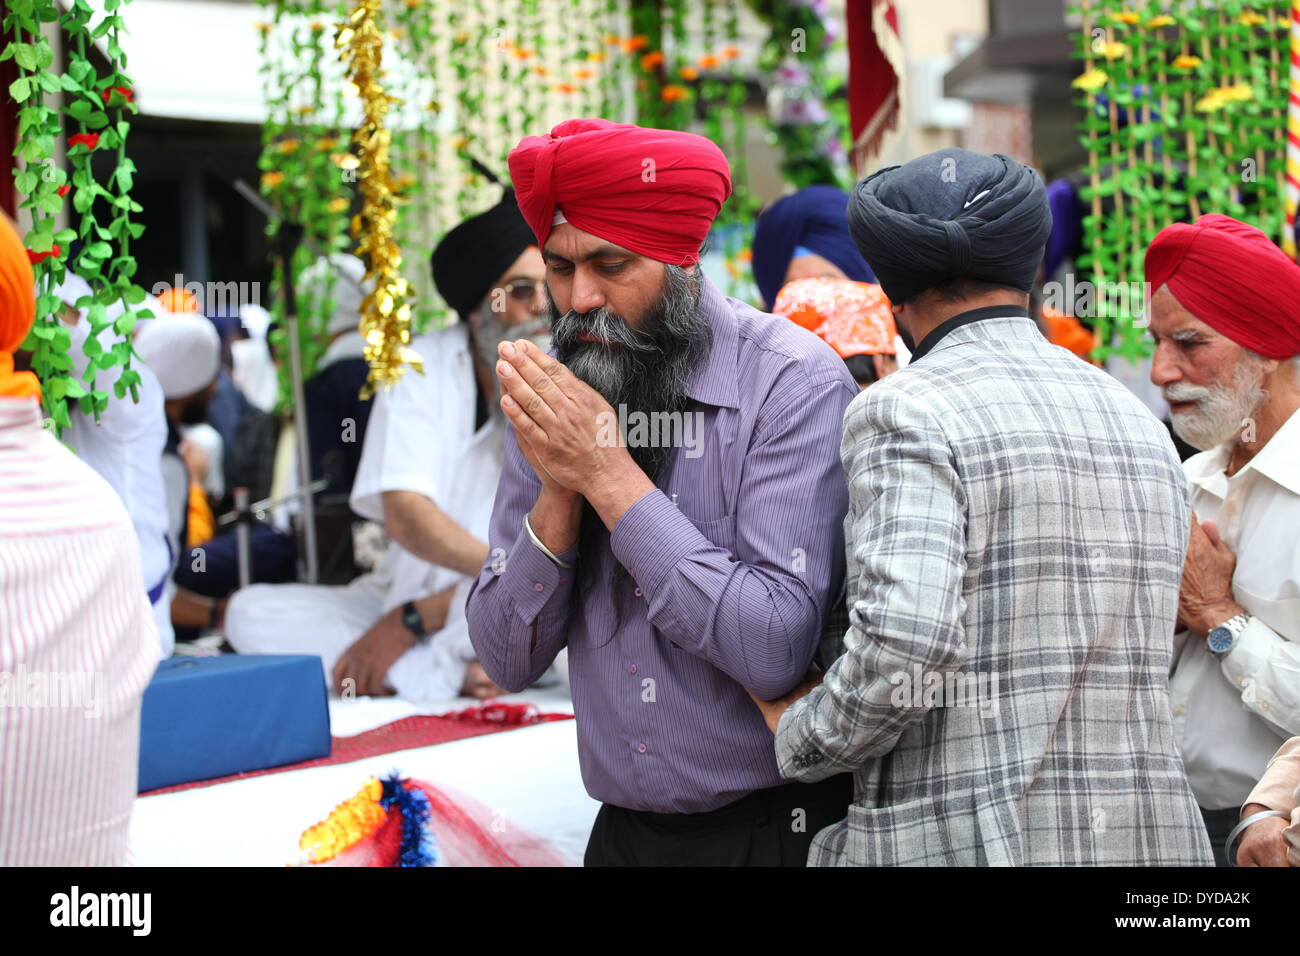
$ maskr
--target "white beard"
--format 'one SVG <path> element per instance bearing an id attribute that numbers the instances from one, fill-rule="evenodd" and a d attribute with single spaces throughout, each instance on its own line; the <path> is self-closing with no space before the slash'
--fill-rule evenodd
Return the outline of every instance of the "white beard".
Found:
<path id="1" fill-rule="evenodd" d="M 1163 390 L 1162 394 L 1167 402 L 1196 402 L 1197 411 L 1170 415 L 1174 432 L 1188 444 L 1203 451 L 1217 447 L 1233 438 L 1263 401 L 1266 395 L 1261 386 L 1264 371 L 1253 361 L 1245 359 L 1236 367 L 1229 387 L 1218 383 L 1211 386 L 1173 385 Z"/>

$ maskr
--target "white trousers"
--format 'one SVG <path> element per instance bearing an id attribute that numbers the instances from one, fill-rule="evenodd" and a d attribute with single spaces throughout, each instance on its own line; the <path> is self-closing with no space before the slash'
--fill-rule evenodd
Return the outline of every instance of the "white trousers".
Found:
<path id="1" fill-rule="evenodd" d="M 371 572 L 344 586 L 316 586 L 304 584 L 252 585 L 233 594 L 226 611 L 225 637 L 238 653 L 287 654 L 315 654 L 321 658 L 327 686 L 332 686 L 331 672 L 339 657 L 387 611 L 388 575 Z M 387 682 L 399 697 L 416 702 L 448 700 L 459 696 L 468 664 L 475 656 L 468 634 L 465 605 L 471 581 L 465 578 L 454 595 L 445 626 L 424 643 L 412 647 L 397 660 L 387 673 Z"/>

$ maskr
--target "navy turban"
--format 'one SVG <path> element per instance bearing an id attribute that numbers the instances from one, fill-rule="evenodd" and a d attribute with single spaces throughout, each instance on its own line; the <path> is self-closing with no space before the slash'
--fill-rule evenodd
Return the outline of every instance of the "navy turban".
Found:
<path id="1" fill-rule="evenodd" d="M 886 295 L 895 304 L 906 302 L 925 290 L 953 278 L 968 278 L 1030 291 L 1041 263 L 1052 222 L 1042 178 L 1032 168 L 998 153 L 992 156 L 950 147 L 918 158 L 904 165 L 883 168 L 858 183 L 848 206 L 849 227 L 856 245 L 875 272 Z"/>
<path id="2" fill-rule="evenodd" d="M 497 205 L 460 223 L 445 235 L 433 253 L 431 264 L 435 285 L 446 302 L 464 319 L 483 302 L 495 283 L 526 249 L 538 243 L 518 207 L 513 190 L 507 188 Z"/>
<path id="3" fill-rule="evenodd" d="M 782 285 L 795 249 L 801 246 L 835 264 L 852 281 L 875 282 L 872 271 L 851 241 L 846 213 L 849 195 L 834 186 L 814 185 L 780 199 L 761 214 L 756 224 L 752 250 L 752 269 L 756 283 L 767 307 L 771 308 Z"/>

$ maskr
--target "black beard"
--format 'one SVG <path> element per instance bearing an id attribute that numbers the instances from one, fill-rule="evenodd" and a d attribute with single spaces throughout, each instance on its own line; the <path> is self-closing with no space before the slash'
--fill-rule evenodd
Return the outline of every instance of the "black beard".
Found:
<path id="1" fill-rule="evenodd" d="M 618 413 L 623 405 L 627 413 L 682 412 L 691 401 L 684 391 L 694 370 L 707 356 L 711 343 L 711 325 L 698 313 L 699 277 L 672 270 L 666 272 L 661 295 L 636 329 L 611 310 L 603 308 L 580 314 L 571 310 L 561 316 L 552 301 L 550 305 L 552 335 L 557 358 L 579 378 L 598 391 Z M 672 448 L 651 444 L 647 446 L 632 445 L 627 448 L 635 463 L 654 482 L 666 463 Z M 583 332 L 603 340 L 599 343 L 582 341 L 579 337 Z"/>
<path id="2" fill-rule="evenodd" d="M 180 423 L 186 425 L 197 425 L 207 420 L 209 402 L 206 396 L 189 400 L 181 409 L 178 416 Z"/>

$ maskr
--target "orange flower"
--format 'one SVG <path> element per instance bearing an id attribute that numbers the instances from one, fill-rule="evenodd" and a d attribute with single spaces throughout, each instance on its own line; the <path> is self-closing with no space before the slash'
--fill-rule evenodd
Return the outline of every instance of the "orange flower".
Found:
<path id="1" fill-rule="evenodd" d="M 1177 57 L 1172 61 L 1172 67 L 1180 69 L 1191 69 L 1200 66 L 1202 62 L 1201 58 L 1196 56 L 1183 54 Z"/>
<path id="2" fill-rule="evenodd" d="M 661 92 L 661 97 L 664 102 L 672 102 L 684 100 L 689 97 L 689 90 L 685 87 L 678 85 L 666 85 Z"/>
<path id="3" fill-rule="evenodd" d="M 633 52 L 645 48 L 647 44 L 647 37 L 643 35 L 633 35 L 622 42 L 622 48 L 624 52 Z"/>
<path id="4" fill-rule="evenodd" d="M 620 44 L 620 38 L 615 35 L 605 35 L 604 40 L 605 44 L 610 45 L 616 45 Z"/>
<path id="5" fill-rule="evenodd" d="M 718 58 L 710 53 L 700 57 L 697 62 L 699 67 L 706 70 L 710 69 L 714 69 L 718 67 L 720 62 Z"/>
<path id="6" fill-rule="evenodd" d="M 643 70 L 650 71 L 664 62 L 664 55 L 662 51 L 653 51 L 641 57 L 640 64 Z"/>
<path id="7" fill-rule="evenodd" d="M 284 178 L 284 173 L 277 171 L 269 171 L 262 174 L 261 179 L 261 184 L 264 189 L 273 189 L 281 185 Z"/>
<path id="8" fill-rule="evenodd" d="M 335 213 L 339 213 L 347 210 L 349 206 L 348 199 L 341 197 L 336 197 L 329 202 L 327 206 L 328 211 Z"/>
<path id="9" fill-rule="evenodd" d="M 699 74 L 695 68 L 690 66 L 684 66 L 680 68 L 679 73 L 682 79 L 688 81 L 692 81 L 697 79 Z"/>
<path id="10" fill-rule="evenodd" d="M 1123 23 L 1132 25 L 1140 22 L 1140 15 L 1132 11 L 1124 11 L 1114 14 L 1115 19 Z"/>
<path id="11" fill-rule="evenodd" d="M 605 60 L 606 55 L 603 51 L 597 50 L 588 53 L 586 56 L 587 61 L 597 62 Z"/>
<path id="12" fill-rule="evenodd" d="M 751 262 L 753 254 L 752 252 L 752 248 L 746 248 L 737 253 L 736 257 L 739 261 L 746 262 Z"/>
<path id="13" fill-rule="evenodd" d="M 578 92 L 578 87 L 572 85 L 567 83 L 559 83 L 552 86 L 553 91 L 565 93 L 573 93 Z"/>
<path id="14" fill-rule="evenodd" d="M 545 67 L 538 65 L 540 66 L 534 67 L 534 73 L 539 76 L 544 76 L 548 75 L 548 71 Z"/>
<path id="15" fill-rule="evenodd" d="M 579 68 L 574 70 L 573 75 L 575 79 L 582 80 L 590 79 L 595 75 L 594 72 L 588 69 Z"/>
<path id="16" fill-rule="evenodd" d="M 532 51 L 524 48 L 515 48 L 512 52 L 515 57 L 519 59 L 529 59 L 532 55 Z"/>
<path id="17" fill-rule="evenodd" d="M 721 52 L 721 58 L 725 60 L 730 60 L 738 58 L 741 52 L 735 46 L 726 46 Z"/>

